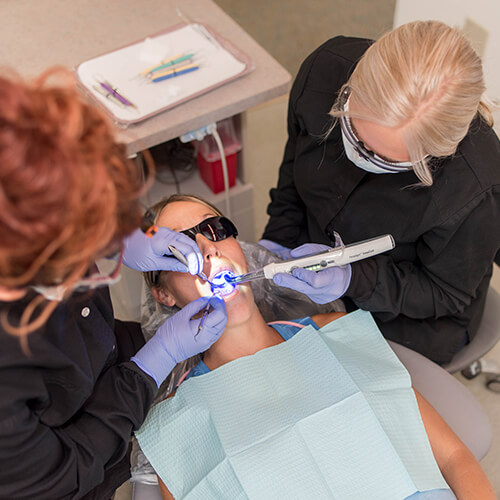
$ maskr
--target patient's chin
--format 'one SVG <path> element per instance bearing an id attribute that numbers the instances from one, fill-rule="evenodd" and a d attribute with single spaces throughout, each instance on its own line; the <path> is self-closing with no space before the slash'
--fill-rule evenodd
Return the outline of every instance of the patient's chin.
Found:
<path id="1" fill-rule="evenodd" d="M 226 297 L 221 297 L 225 300 L 229 323 L 233 319 L 237 320 L 238 322 L 247 317 L 255 306 L 252 293 L 250 288 L 246 286 L 237 286 L 234 292 Z"/>
<path id="2" fill-rule="evenodd" d="M 216 294 L 219 296 L 223 299 L 226 304 L 230 302 L 235 299 L 237 298 L 240 293 L 239 287 L 235 287 L 233 290 L 228 292 L 229 293 L 221 294 Z"/>

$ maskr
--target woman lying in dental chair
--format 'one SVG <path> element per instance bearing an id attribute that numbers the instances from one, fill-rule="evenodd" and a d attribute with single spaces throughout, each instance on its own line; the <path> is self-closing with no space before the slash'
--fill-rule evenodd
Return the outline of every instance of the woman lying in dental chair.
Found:
<path id="1" fill-rule="evenodd" d="M 238 498 L 385 498 L 454 498 L 448 486 L 459 499 L 495 499 L 495 494 L 478 462 L 429 403 L 417 392 L 412 391 L 407 373 L 397 360 L 366 312 L 320 314 L 290 322 L 267 325 L 256 305 L 249 285 L 224 290 L 228 319 L 224 333 L 189 372 L 175 395 L 157 405 L 136 435 L 145 454 L 159 475 L 163 498 L 233 499 Z M 236 237 L 236 228 L 213 207 L 194 197 L 177 197 L 169 199 L 158 215 L 157 224 L 188 234 L 196 241 L 205 260 L 204 272 L 211 280 L 221 272 L 231 271 L 238 275 L 247 272 L 247 263 Z M 210 285 L 186 273 L 162 272 L 152 277 L 152 294 L 163 305 L 183 307 L 200 296 L 212 294 Z M 363 332 L 355 333 L 361 324 Z"/>

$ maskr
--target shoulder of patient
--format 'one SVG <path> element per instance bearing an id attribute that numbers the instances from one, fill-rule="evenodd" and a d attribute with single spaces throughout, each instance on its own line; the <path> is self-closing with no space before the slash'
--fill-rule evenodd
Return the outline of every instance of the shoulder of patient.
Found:
<path id="1" fill-rule="evenodd" d="M 176 392 L 176 390 L 173 391 L 162 398 L 162 401 L 164 401 L 175 396 Z"/>
<path id="2" fill-rule="evenodd" d="M 316 324 L 319 328 L 320 328 L 346 314 L 345 312 L 332 312 L 328 313 L 325 313 L 317 314 L 311 317 L 311 318 Z"/>

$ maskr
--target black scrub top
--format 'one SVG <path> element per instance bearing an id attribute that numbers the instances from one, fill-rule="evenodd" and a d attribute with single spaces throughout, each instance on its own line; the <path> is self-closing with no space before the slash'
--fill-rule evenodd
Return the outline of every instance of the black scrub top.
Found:
<path id="1" fill-rule="evenodd" d="M 356 167 L 345 155 L 339 125 L 335 127 L 325 141 L 324 137 L 332 122 L 329 112 L 341 87 L 348 79 L 357 62 L 372 42 L 366 39 L 335 37 L 316 49 L 303 63 L 291 91 L 288 115 L 288 137 L 277 188 L 271 190 L 271 202 L 268 207 L 269 221 L 262 237 L 292 248 L 309 241 L 332 245 L 334 231 L 338 232 L 346 244 L 389 233 L 395 238 L 396 248 L 386 254 L 353 264 L 353 277 L 345 298 L 349 308 L 358 307 L 371 312 L 385 337 L 418 351 L 438 363 L 447 363 L 464 344 L 475 336 L 483 310 L 494 259 L 500 247 L 500 143 L 493 129 L 479 116 L 474 119 L 467 134 L 452 157 L 432 159 L 434 183 L 429 187 L 414 187 L 419 181 L 413 172 L 394 174 L 373 174 Z"/>
<path id="2" fill-rule="evenodd" d="M 155 382 L 132 362 L 117 363 L 119 346 L 114 331 L 113 312 L 107 287 L 90 293 L 76 294 L 67 301 L 59 305 L 43 328 L 28 335 L 25 349 L 18 338 L 0 328 L 0 499 L 20 498 L 39 499 L 81 498 L 104 480 L 105 472 L 120 462 L 127 468 L 129 463 L 122 460 L 128 448 L 132 431 L 141 425 L 157 390 Z M 14 324 L 33 297 L 32 295 L 14 303 L 0 303 L 1 313 L 8 314 Z M 120 472 L 123 481 L 128 477 L 128 469 Z"/>

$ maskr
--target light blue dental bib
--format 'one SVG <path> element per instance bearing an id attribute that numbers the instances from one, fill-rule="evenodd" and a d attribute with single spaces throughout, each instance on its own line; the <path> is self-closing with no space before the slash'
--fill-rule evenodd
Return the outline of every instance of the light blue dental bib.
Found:
<path id="1" fill-rule="evenodd" d="M 432 453 L 407 372 L 381 335 L 369 312 L 357 311 L 328 324 L 318 331 L 309 325 L 288 341 L 227 364 L 207 374 L 187 380 L 178 390 L 175 396 L 154 407 L 136 436 L 146 456 L 176 499 L 336 499 L 403 500 L 418 491 L 445 489 L 443 498 L 454 498 L 441 475 Z"/>

